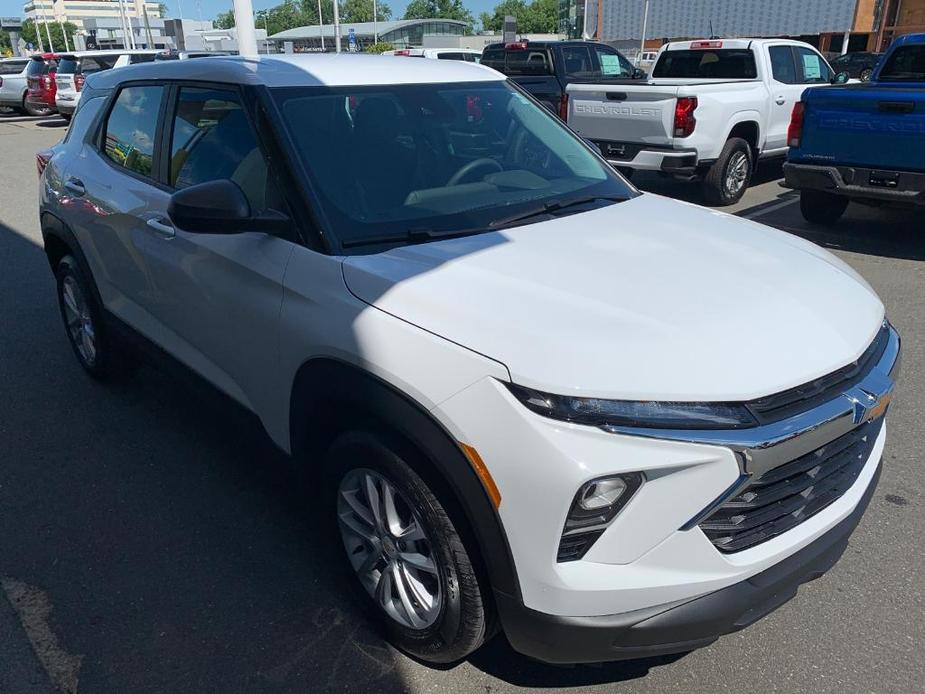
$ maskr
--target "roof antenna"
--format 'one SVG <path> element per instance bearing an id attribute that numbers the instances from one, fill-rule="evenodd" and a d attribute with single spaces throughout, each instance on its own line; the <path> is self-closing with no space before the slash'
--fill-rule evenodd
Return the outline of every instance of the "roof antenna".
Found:
<path id="1" fill-rule="evenodd" d="M 713 24 L 712 19 L 709 20 L 710 30 L 710 39 L 717 39 L 719 38 L 715 33 L 713 26 Z"/>

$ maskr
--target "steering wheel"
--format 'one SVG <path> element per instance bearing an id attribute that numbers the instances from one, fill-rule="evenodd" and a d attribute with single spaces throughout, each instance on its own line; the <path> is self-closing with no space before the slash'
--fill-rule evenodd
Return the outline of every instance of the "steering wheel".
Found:
<path id="1" fill-rule="evenodd" d="M 484 168 L 490 168 L 498 172 L 503 171 L 503 167 L 496 160 L 485 157 L 481 157 L 465 164 L 453 174 L 446 185 L 449 186 L 459 185 L 476 170 Z"/>

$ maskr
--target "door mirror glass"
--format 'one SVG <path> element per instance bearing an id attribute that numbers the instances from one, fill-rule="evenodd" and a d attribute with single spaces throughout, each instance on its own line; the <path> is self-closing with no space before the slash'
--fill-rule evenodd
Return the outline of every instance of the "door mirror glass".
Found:
<path id="1" fill-rule="evenodd" d="M 850 77 L 848 73 L 843 71 L 835 74 L 832 80 L 832 84 L 838 85 L 842 85 L 848 83 Z"/>
<path id="2" fill-rule="evenodd" d="M 644 79 L 647 77 L 647 73 L 643 70 L 639 68 L 635 68 L 632 75 L 633 79 Z"/>
<path id="3" fill-rule="evenodd" d="M 177 227 L 184 231 L 196 233 L 225 234 L 243 232 L 246 222 L 251 220 L 250 206 L 241 188 L 231 180 L 222 179 L 207 182 L 181 189 L 171 196 L 168 206 L 168 215 Z M 253 227 L 252 231 L 260 231 Z"/>

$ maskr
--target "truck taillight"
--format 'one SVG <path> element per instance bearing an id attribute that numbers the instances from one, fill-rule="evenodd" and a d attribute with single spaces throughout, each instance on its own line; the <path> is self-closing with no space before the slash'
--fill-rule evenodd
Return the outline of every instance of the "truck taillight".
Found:
<path id="1" fill-rule="evenodd" d="M 569 102 L 568 94 L 564 93 L 559 98 L 558 110 L 558 114 L 561 120 L 567 121 L 568 111 L 568 100 Z"/>
<path id="2" fill-rule="evenodd" d="M 805 109 L 804 103 L 800 101 L 795 103 L 792 113 L 787 136 L 788 147 L 800 148 L 804 121 Z"/>
<path id="3" fill-rule="evenodd" d="M 42 82 L 45 89 L 51 89 L 53 84 L 52 76 L 46 75 L 42 77 Z"/>
<path id="4" fill-rule="evenodd" d="M 73 78 L 75 90 L 80 93 L 85 83 L 86 79 L 83 74 L 75 74 L 74 78 Z"/>
<path id="5" fill-rule="evenodd" d="M 682 138 L 687 137 L 694 132 L 696 124 L 694 113 L 698 105 L 698 101 L 697 97 L 678 97 L 676 102 L 674 122 L 674 137 Z"/>

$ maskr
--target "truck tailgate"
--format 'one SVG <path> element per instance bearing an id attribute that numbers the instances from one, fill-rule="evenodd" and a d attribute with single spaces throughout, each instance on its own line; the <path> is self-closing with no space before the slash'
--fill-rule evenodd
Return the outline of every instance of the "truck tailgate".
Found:
<path id="1" fill-rule="evenodd" d="M 921 170 L 925 167 L 925 89 L 888 89 L 853 85 L 843 88 L 814 89 L 805 95 L 806 108 L 802 141 L 797 158 L 807 162 L 834 163 L 886 169 Z"/>
<path id="2" fill-rule="evenodd" d="M 592 140 L 607 140 L 662 145 L 672 144 L 675 105 L 679 86 L 636 85 L 572 84 L 567 89 L 569 97 L 568 112 L 568 123 L 579 135 Z"/>

